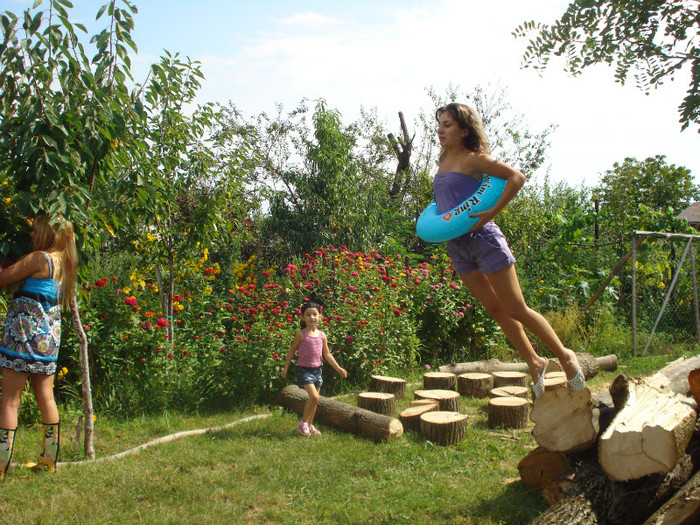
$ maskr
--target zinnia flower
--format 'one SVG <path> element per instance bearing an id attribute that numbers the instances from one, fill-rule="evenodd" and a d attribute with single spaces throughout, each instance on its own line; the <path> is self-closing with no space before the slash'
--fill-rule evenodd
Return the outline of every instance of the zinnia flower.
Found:
<path id="1" fill-rule="evenodd" d="M 124 301 L 126 305 L 134 306 L 137 303 L 137 299 L 134 297 L 126 297 Z"/>
<path id="2" fill-rule="evenodd" d="M 168 325 L 168 323 L 166 319 L 161 317 L 156 321 L 157 323 L 160 327 L 167 327 Z"/>

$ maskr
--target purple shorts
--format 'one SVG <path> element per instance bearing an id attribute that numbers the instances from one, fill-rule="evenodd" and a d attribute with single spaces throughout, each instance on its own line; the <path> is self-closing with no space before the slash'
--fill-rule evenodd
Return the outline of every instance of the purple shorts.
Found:
<path id="1" fill-rule="evenodd" d="M 463 275 L 477 270 L 485 274 L 493 273 L 515 263 L 515 259 L 501 230 L 494 222 L 490 221 L 480 229 L 474 232 L 470 232 L 447 242 L 447 252 L 454 266 L 457 275 Z"/>

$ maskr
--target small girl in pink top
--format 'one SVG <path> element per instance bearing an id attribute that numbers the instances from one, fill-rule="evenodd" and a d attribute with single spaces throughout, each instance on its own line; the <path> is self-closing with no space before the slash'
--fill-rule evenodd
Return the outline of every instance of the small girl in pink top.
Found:
<path id="1" fill-rule="evenodd" d="M 321 308 L 318 304 L 309 302 L 304 304 L 301 310 L 302 319 L 301 324 L 301 330 L 297 333 L 286 358 L 284 367 L 281 373 L 282 378 L 286 378 L 288 368 L 297 350 L 299 354 L 296 365 L 297 384 L 308 392 L 308 399 L 304 407 L 302 418 L 298 426 L 299 433 L 307 437 L 312 433 L 316 435 L 322 434 L 312 424 L 316 409 L 320 399 L 320 390 L 322 383 L 322 362 L 324 358 L 343 378 L 347 377 L 347 371 L 338 365 L 329 350 L 325 334 L 317 328 L 322 318 Z"/>

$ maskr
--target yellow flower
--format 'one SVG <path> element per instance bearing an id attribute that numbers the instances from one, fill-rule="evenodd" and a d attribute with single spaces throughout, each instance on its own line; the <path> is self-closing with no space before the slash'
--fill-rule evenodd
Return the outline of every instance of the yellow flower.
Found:
<path id="1" fill-rule="evenodd" d="M 9 206 L 11 202 L 11 197 L 10 199 L 9 197 L 5 199 L 6 205 L 8 205 Z"/>
<path id="2" fill-rule="evenodd" d="M 97 417 L 94 413 L 93 415 L 93 422 L 96 422 L 97 418 Z"/>
<path id="3" fill-rule="evenodd" d="M 123 290 L 124 294 L 128 294 L 127 295 L 131 293 L 131 288 L 129 287 L 125 287 Z"/>
<path id="4" fill-rule="evenodd" d="M 204 293 L 208 295 L 212 294 L 213 290 L 212 287 L 207 286 L 207 287 L 204 288 Z"/>

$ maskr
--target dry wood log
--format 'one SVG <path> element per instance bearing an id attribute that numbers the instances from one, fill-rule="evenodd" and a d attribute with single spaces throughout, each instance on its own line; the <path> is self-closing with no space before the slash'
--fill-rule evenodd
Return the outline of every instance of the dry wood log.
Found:
<path id="1" fill-rule="evenodd" d="M 604 470 L 613 480 L 620 481 L 638 479 L 651 474 L 670 472 L 684 453 L 694 429 L 697 416 L 696 407 L 685 395 L 668 393 L 649 385 L 643 380 L 629 382 L 628 388 L 629 396 L 626 403 L 600 438 L 599 447 L 599 460 Z"/>
<path id="2" fill-rule="evenodd" d="M 688 380 L 689 373 L 693 370 L 700 367 L 700 355 L 688 358 L 680 358 L 670 363 L 653 375 L 645 379 L 646 383 L 662 390 L 674 393 L 686 394 L 690 393 L 690 388 Z"/>
<path id="3" fill-rule="evenodd" d="M 450 411 L 434 411 L 423 414 L 420 418 L 420 433 L 428 440 L 439 445 L 451 445 L 459 443 L 464 437 L 466 433 L 466 426 L 467 416 L 465 415 Z"/>
<path id="4" fill-rule="evenodd" d="M 321 396 L 316 412 L 315 420 L 333 426 L 341 430 L 370 439 L 376 442 L 385 440 L 391 441 L 400 437 L 403 433 L 403 426 L 398 419 L 376 413 Z M 305 390 L 291 384 L 280 391 L 277 400 L 281 406 L 301 415 L 305 404 L 309 398 Z"/>
<path id="5" fill-rule="evenodd" d="M 530 406 L 527 400 L 517 397 L 496 397 L 491 399 L 488 404 L 488 424 L 489 428 L 501 427 L 510 428 L 526 428 Z"/>
<path id="6" fill-rule="evenodd" d="M 458 392 L 451 390 L 416 390 L 414 393 L 415 397 L 419 399 L 432 399 L 438 401 L 440 411 L 446 411 L 461 412 L 461 398 Z"/>
<path id="7" fill-rule="evenodd" d="M 415 399 L 415 400 L 410 401 L 409 406 L 416 406 L 435 405 L 437 411 L 439 404 L 437 400 L 431 399 Z"/>
<path id="8" fill-rule="evenodd" d="M 358 394 L 357 406 L 371 411 L 380 414 L 391 416 L 395 413 L 395 397 L 393 394 L 378 392 L 365 392 Z"/>
<path id="9" fill-rule="evenodd" d="M 600 369 L 606 369 L 617 370 L 617 358 L 613 355 L 602 358 L 596 358 L 590 354 L 583 352 L 577 352 L 576 355 L 580 367 L 586 380 L 590 379 L 594 377 L 598 374 Z M 600 365 L 605 362 L 608 368 L 604 368 Z M 559 366 L 559 359 L 553 359 Z"/>
<path id="10" fill-rule="evenodd" d="M 404 399 L 406 382 L 404 379 L 378 375 L 372 375 L 370 378 L 370 382 L 368 391 L 373 392 L 381 392 L 393 394 L 396 399 Z"/>
<path id="11" fill-rule="evenodd" d="M 540 398 L 535 400 L 530 418 L 535 424 L 533 431 L 533 437 L 538 444 L 550 450 L 568 453 L 585 450 L 593 446 L 599 429 L 599 413 L 595 410 L 591 393 L 587 387 L 577 392 L 564 387 L 559 387 L 550 391 L 546 391 Z"/>
<path id="12" fill-rule="evenodd" d="M 518 469 L 521 479 L 527 486 L 539 488 L 543 489 L 556 479 L 568 472 L 568 461 L 566 456 L 563 452 L 550 451 L 543 447 L 538 447 L 533 450 L 518 463 Z"/>
<path id="13" fill-rule="evenodd" d="M 425 390 L 455 390 L 456 384 L 456 377 L 454 373 L 440 372 L 427 372 L 423 374 L 423 384 Z"/>
<path id="14" fill-rule="evenodd" d="M 684 524 L 689 525 L 700 523 L 700 471 L 698 471 L 684 486 L 655 513 L 643 524 L 646 525 L 680 525 Z"/>
<path id="15" fill-rule="evenodd" d="M 504 397 L 518 397 L 529 401 L 529 390 L 527 387 L 517 386 L 506 386 L 504 387 L 496 388 L 492 389 L 489 393 L 489 398 Z"/>
<path id="16" fill-rule="evenodd" d="M 408 407 L 399 414 L 399 418 L 401 422 L 406 430 L 411 430 L 416 432 L 420 432 L 420 417 L 427 412 L 438 411 L 438 403 L 432 403 L 430 404 L 426 404 Z"/>
<path id="17" fill-rule="evenodd" d="M 689 384 L 689 389 L 692 395 L 695 400 L 696 404 L 700 405 L 700 368 L 692 370 L 689 374 L 688 378 Z"/>
<path id="18" fill-rule="evenodd" d="M 528 376 L 525 372 L 511 371 L 497 371 L 492 374 L 494 378 L 494 387 L 497 388 L 507 386 L 513 386 L 528 387 Z"/>
<path id="19" fill-rule="evenodd" d="M 551 376 L 548 374 L 545 378 L 544 383 L 545 391 L 551 391 L 559 387 L 566 387 L 567 383 L 566 376 L 557 375 Z"/>
<path id="20" fill-rule="evenodd" d="M 564 498 L 554 504 L 533 521 L 531 525 L 578 524 L 635 525 L 643 523 L 668 501 L 700 468 L 700 429 L 697 425 L 695 433 L 688 448 L 687 453 L 670 473 L 651 475 L 641 479 L 624 482 L 615 482 L 605 475 L 598 461 L 595 449 L 571 457 L 573 483 Z M 670 522 L 689 525 L 696 522 Z"/>
<path id="21" fill-rule="evenodd" d="M 476 397 L 480 398 L 484 397 L 488 397 L 490 391 L 493 387 L 494 380 L 492 374 L 480 373 L 466 373 L 464 374 L 460 374 L 457 378 L 457 389 L 460 395 L 467 397 Z"/>
<path id="22" fill-rule="evenodd" d="M 459 374 L 476 372 L 485 373 L 492 373 L 496 371 L 517 371 L 529 373 L 529 367 L 524 363 L 520 362 L 516 363 L 504 362 L 497 359 L 462 363 L 453 363 L 441 366 L 437 369 L 442 372 L 449 372 Z M 617 357 L 613 354 L 606 356 L 598 357 L 594 358 L 598 365 L 599 370 L 613 371 L 617 370 Z M 556 371 L 561 369 L 556 359 L 550 359 L 547 371 Z"/>

